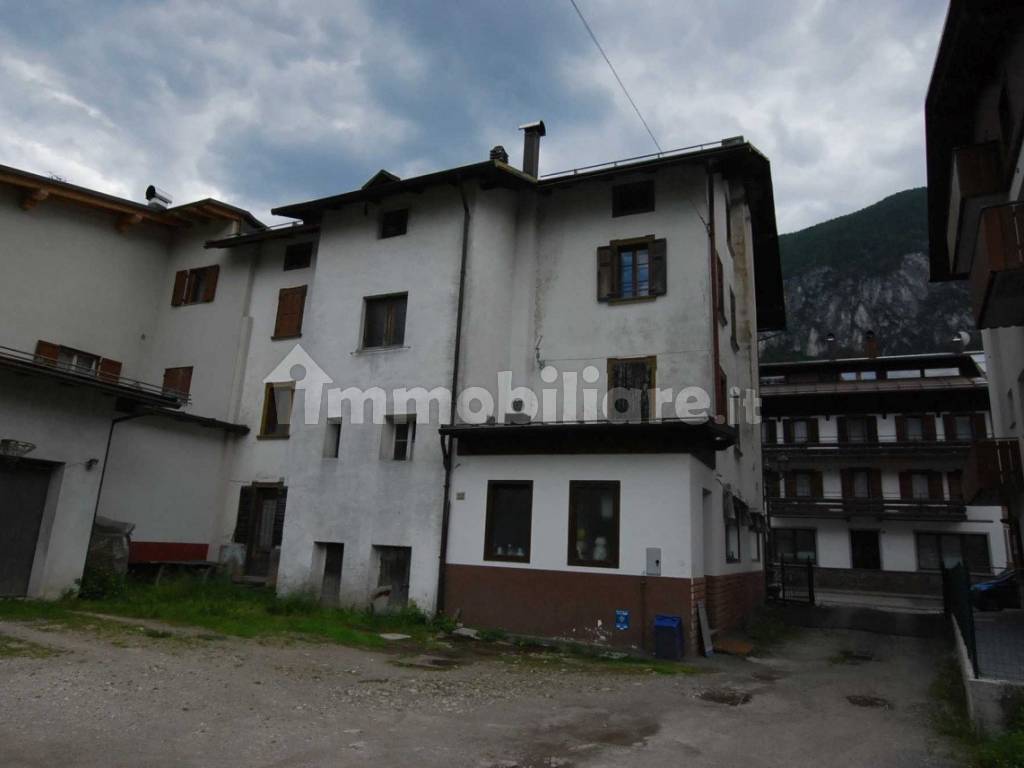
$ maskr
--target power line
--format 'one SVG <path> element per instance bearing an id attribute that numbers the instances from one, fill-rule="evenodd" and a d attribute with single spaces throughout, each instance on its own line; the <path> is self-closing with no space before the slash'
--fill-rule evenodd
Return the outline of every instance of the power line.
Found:
<path id="1" fill-rule="evenodd" d="M 659 152 L 663 151 L 661 147 L 639 109 L 598 40 L 575 0 L 569 0 L 598 50 L 608 65 L 612 73 L 626 97 L 636 113 Z"/>

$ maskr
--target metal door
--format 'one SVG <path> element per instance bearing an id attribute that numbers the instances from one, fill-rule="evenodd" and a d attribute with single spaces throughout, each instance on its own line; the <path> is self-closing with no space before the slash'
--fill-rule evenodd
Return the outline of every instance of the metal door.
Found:
<path id="1" fill-rule="evenodd" d="M 28 588 L 52 469 L 50 465 L 21 460 L 13 461 L 0 459 L 0 596 L 26 596 Z"/>

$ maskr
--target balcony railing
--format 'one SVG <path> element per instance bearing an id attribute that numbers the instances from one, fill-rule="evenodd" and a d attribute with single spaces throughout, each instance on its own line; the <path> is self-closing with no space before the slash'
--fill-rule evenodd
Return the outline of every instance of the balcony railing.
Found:
<path id="1" fill-rule="evenodd" d="M 1024 325 L 1024 204 L 1008 204 L 985 208 L 981 213 L 973 262 L 970 272 L 970 293 L 975 320 L 978 328 L 991 328 Z"/>
<path id="2" fill-rule="evenodd" d="M 876 497 L 860 498 L 825 496 L 821 497 L 768 497 L 767 504 L 769 515 L 779 517 L 834 518 L 842 519 L 865 516 L 888 519 L 963 521 L 966 517 L 964 502 L 958 499 L 906 499 L 895 497 Z"/>
<path id="3" fill-rule="evenodd" d="M 1024 471 L 1022 467 L 1020 445 L 1016 439 L 979 440 L 972 445 L 963 471 L 962 486 L 965 498 L 971 503 L 988 504 L 1007 504 L 1010 497 L 1024 490 Z"/>
<path id="4" fill-rule="evenodd" d="M 895 434 L 879 435 L 877 439 L 846 439 L 841 441 L 836 437 L 828 437 L 820 438 L 816 441 L 790 442 L 763 442 L 764 450 L 774 455 L 785 453 L 803 456 L 812 455 L 818 458 L 826 458 L 833 454 L 836 458 L 844 458 L 854 454 L 873 454 L 884 453 L 907 454 L 925 452 L 955 453 L 968 451 L 971 445 L 970 439 L 901 439 Z"/>
<path id="5" fill-rule="evenodd" d="M 189 402 L 189 395 L 168 390 L 159 385 L 145 382 L 115 374 L 104 372 L 92 367 L 81 366 L 51 359 L 31 352 L 0 346 L 0 365 L 9 368 L 26 372 L 47 373 L 71 383 L 77 382 L 109 388 L 115 388 L 118 394 L 128 396 L 135 394 L 144 396 L 146 400 L 166 405 L 183 405 Z"/>
<path id="6" fill-rule="evenodd" d="M 1000 154 L 999 146 L 995 141 L 981 144 L 960 147 L 954 150 L 951 179 L 947 239 L 951 273 L 956 275 L 969 273 L 974 257 L 980 212 L 983 207 L 998 202 L 1001 189 Z"/>

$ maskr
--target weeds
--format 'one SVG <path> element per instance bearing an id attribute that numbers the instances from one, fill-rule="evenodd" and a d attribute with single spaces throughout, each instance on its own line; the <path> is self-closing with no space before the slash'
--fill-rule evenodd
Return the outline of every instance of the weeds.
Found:
<path id="1" fill-rule="evenodd" d="M 786 623 L 783 618 L 782 613 L 776 606 L 766 606 L 758 610 L 746 625 L 745 634 L 755 645 L 755 654 L 762 655 L 772 648 L 792 639 L 799 633 L 799 629 Z"/>

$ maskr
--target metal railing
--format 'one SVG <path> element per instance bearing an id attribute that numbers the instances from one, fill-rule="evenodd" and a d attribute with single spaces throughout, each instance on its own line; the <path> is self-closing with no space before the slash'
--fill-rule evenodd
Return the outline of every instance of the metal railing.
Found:
<path id="1" fill-rule="evenodd" d="M 612 168 L 644 161 L 694 153 L 745 143 L 745 139 L 741 136 L 652 153 L 591 165 L 542 174 L 540 178 L 544 180 L 573 176 L 588 172 L 606 168 Z"/>
<path id="2" fill-rule="evenodd" d="M 884 496 L 862 498 L 835 496 L 809 497 L 770 497 L 766 499 L 769 516 L 846 517 L 853 515 L 901 516 L 919 517 L 923 516 L 948 518 L 952 520 L 964 519 L 966 512 L 964 501 L 957 499 L 908 499 Z"/>
<path id="3" fill-rule="evenodd" d="M 812 559 L 781 558 L 769 561 L 765 569 L 766 586 L 768 597 L 785 602 L 816 604 L 815 588 L 815 565 Z"/>
<path id="4" fill-rule="evenodd" d="M 187 394 L 164 389 L 163 386 L 101 371 L 97 362 L 97 366 L 84 366 L 58 360 L 23 350 L 0 346 L 0 362 L 6 362 L 12 367 L 39 370 L 72 380 L 77 380 L 89 383 L 97 382 L 130 389 L 151 396 L 176 399 L 182 404 L 188 403 L 190 399 Z"/>
<path id="5" fill-rule="evenodd" d="M 815 441 L 762 442 L 764 450 L 794 452 L 823 452 L 831 450 L 872 449 L 901 450 L 900 451 L 925 449 L 954 450 L 969 450 L 973 438 L 928 438 L 912 439 L 902 438 L 894 433 L 884 433 L 873 439 L 852 439 L 848 438 L 841 440 L 837 437 L 821 437 Z"/>

